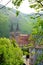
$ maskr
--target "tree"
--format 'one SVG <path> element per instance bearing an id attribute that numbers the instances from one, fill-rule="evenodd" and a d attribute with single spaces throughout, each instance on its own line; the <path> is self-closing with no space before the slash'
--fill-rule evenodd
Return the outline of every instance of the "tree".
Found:
<path id="1" fill-rule="evenodd" d="M 43 11 L 43 0 L 28 0 L 29 3 L 30 3 L 30 7 L 33 8 L 36 10 L 36 12 L 38 12 L 38 14 L 41 16 L 39 13 L 39 11 Z M 19 15 L 19 12 L 18 9 L 20 7 L 21 3 L 23 3 L 24 0 L 12 0 L 12 2 L 14 4 L 14 6 L 16 6 L 17 10 L 16 14 L 18 16 Z M 42 15 L 43 15 L 43 14 Z"/>
<path id="2" fill-rule="evenodd" d="M 22 1 L 24 0 L 12 0 L 12 3 L 16 6 L 20 6 Z"/>
<path id="3" fill-rule="evenodd" d="M 36 24 L 34 26 L 32 33 L 33 38 L 35 42 L 40 44 L 43 39 L 43 19 L 41 19 L 40 16 L 37 20 Z"/>
<path id="4" fill-rule="evenodd" d="M 9 32 L 10 30 L 9 23 L 8 19 L 9 20 L 8 16 L 7 16 L 4 14 L 0 13 L 0 37 L 9 37 Z"/>
<path id="5" fill-rule="evenodd" d="M 22 53 L 21 49 L 20 48 L 15 46 L 14 48 L 12 41 L 11 43 L 11 40 L 4 38 L 0 38 L 0 65 L 22 65 L 23 64 Z"/>
<path id="6" fill-rule="evenodd" d="M 42 10 L 43 12 L 43 0 L 29 0 L 30 3 L 31 1 L 30 7 L 33 8 L 38 11 Z"/>
<path id="7" fill-rule="evenodd" d="M 30 3 L 30 7 L 36 9 L 34 10 L 39 10 L 37 11 L 42 10 L 43 12 L 43 0 L 28 0 Z M 23 0 L 12 0 L 12 3 L 16 6 L 20 6 Z"/>

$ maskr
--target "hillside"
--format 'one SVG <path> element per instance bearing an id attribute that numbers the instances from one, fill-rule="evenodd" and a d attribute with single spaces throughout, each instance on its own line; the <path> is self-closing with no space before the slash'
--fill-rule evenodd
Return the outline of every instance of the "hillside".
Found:
<path id="1" fill-rule="evenodd" d="M 31 16 L 34 16 L 36 14 L 28 15 L 24 14 L 20 12 L 17 18 L 16 15 L 16 10 L 14 9 L 12 9 L 4 7 L 5 8 L 0 9 L 0 13 L 1 13 L 9 17 L 8 23 L 9 21 L 8 25 L 9 23 L 9 27 L 11 27 L 12 22 L 13 23 L 14 31 L 16 30 L 17 21 L 18 22 L 20 30 L 20 32 L 26 34 L 30 34 L 32 30 L 33 26 L 33 22 L 34 24 L 36 20 L 36 18 L 34 22 L 34 19 L 31 19 Z"/>

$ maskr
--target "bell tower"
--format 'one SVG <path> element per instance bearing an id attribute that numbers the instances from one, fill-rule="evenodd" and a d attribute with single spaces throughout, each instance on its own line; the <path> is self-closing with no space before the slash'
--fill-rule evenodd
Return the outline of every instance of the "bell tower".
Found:
<path id="1" fill-rule="evenodd" d="M 12 23 L 10 28 L 10 32 L 13 32 L 14 31 L 13 27 L 13 23 Z"/>
<path id="2" fill-rule="evenodd" d="M 13 23 L 11 23 L 10 32 L 10 38 L 14 38 L 14 32 Z"/>
<path id="3" fill-rule="evenodd" d="M 16 26 L 15 36 L 18 36 L 20 33 L 19 25 L 17 21 L 17 28 Z"/>
<path id="4" fill-rule="evenodd" d="M 19 24 L 17 22 L 16 32 L 20 31 L 19 30 Z"/>

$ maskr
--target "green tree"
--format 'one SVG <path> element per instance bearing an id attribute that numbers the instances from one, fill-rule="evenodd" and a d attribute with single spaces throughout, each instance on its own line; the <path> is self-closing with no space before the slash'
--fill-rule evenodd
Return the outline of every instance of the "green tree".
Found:
<path id="1" fill-rule="evenodd" d="M 8 39 L 4 38 L 0 38 L 0 65 L 22 65 L 23 63 L 22 56 L 22 52 L 20 48 L 15 46 L 16 47 L 14 47 L 12 42 Z"/>
<path id="2" fill-rule="evenodd" d="M 38 11 L 42 10 L 43 12 L 43 0 L 27 0 L 31 3 L 30 6 L 32 8 L 33 8 Z"/>
<path id="3" fill-rule="evenodd" d="M 43 11 L 43 0 L 28 0 L 30 3 L 30 7 L 33 8 L 38 11 L 41 10 Z M 20 6 L 23 0 L 12 0 L 12 3 L 16 6 Z"/>
<path id="4" fill-rule="evenodd" d="M 8 16 L 7 16 L 4 14 L 0 13 L 0 37 L 8 37 L 9 36 L 9 32 L 10 28 L 9 25 L 9 21 L 7 20 L 9 20 Z"/>
<path id="5" fill-rule="evenodd" d="M 24 0 L 12 0 L 12 3 L 16 6 L 18 7 L 22 4 L 20 3 Z"/>
<path id="6" fill-rule="evenodd" d="M 36 43 L 41 43 L 41 42 L 43 39 L 43 19 L 40 18 L 40 16 L 37 20 L 36 24 L 35 24 L 32 32 L 33 38 Z"/>

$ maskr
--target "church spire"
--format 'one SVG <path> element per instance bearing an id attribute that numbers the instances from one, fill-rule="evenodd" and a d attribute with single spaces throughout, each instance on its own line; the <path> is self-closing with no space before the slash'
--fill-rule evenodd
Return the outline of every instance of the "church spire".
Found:
<path id="1" fill-rule="evenodd" d="M 13 22 L 11 25 L 10 32 L 13 32 L 14 31 L 13 26 Z"/>
<path id="2" fill-rule="evenodd" d="M 16 31 L 19 31 L 19 24 L 17 23 Z"/>
<path id="3" fill-rule="evenodd" d="M 19 36 L 20 32 L 19 29 L 19 25 L 17 21 L 17 28 L 16 26 L 15 36 Z"/>

